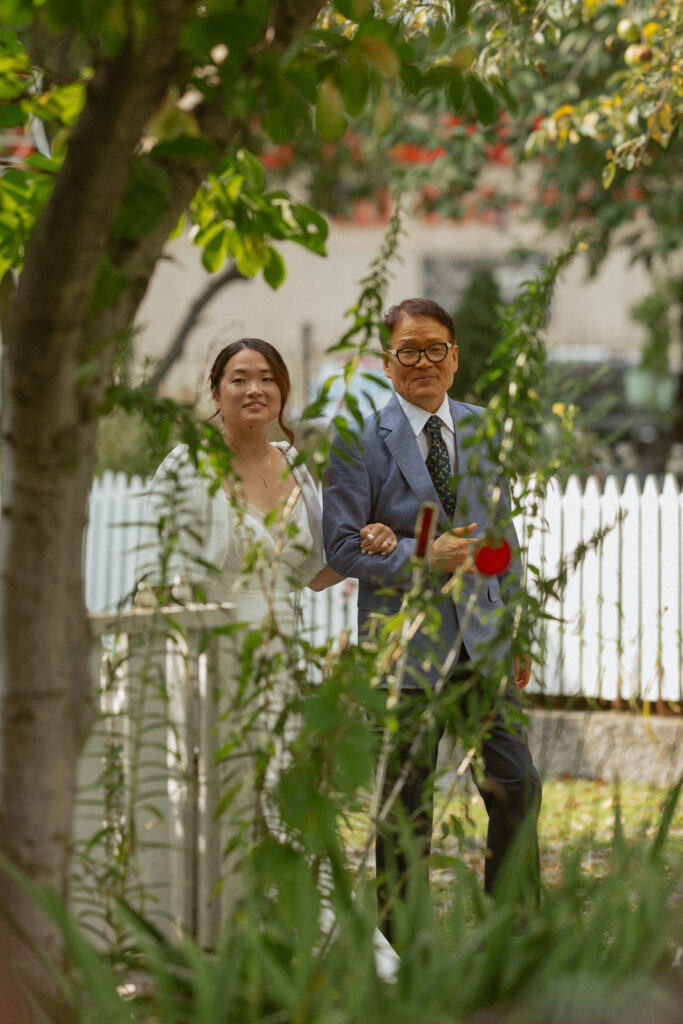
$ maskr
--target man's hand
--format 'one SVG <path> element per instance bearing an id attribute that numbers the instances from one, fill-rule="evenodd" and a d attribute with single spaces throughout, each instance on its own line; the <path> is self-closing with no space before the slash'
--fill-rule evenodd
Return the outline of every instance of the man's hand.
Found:
<path id="1" fill-rule="evenodd" d="M 532 661 L 528 654 L 521 658 L 515 656 L 514 661 L 515 683 L 520 691 L 529 683 L 531 673 Z"/>
<path id="2" fill-rule="evenodd" d="M 454 573 L 458 570 L 469 573 L 475 573 L 474 558 L 476 551 L 476 541 L 470 536 L 477 527 L 476 522 L 463 527 L 456 527 L 440 535 L 432 544 L 429 556 L 429 565 L 432 570 Z"/>

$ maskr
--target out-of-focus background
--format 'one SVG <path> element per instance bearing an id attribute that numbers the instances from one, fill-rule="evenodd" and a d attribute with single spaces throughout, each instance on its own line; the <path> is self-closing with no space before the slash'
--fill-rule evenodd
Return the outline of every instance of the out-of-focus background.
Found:
<path id="1" fill-rule="evenodd" d="M 552 304 L 547 337 L 551 374 L 559 403 L 575 400 L 586 411 L 586 425 L 601 443 L 594 451 L 594 470 L 644 474 L 683 470 L 683 453 L 668 438 L 681 362 L 679 339 L 670 349 L 668 374 L 659 376 L 642 366 L 642 353 L 648 339 L 647 327 L 632 312 L 651 292 L 651 279 L 643 265 L 630 263 L 629 249 L 615 246 L 593 277 L 588 276 L 588 257 L 578 257 L 557 285 Z M 292 375 L 292 406 L 295 414 L 314 398 L 321 384 L 340 369 L 341 360 L 326 353 L 349 327 L 348 310 L 356 303 L 360 282 L 380 248 L 388 220 L 357 206 L 352 217 L 331 220 L 326 259 L 292 245 L 287 252 L 287 278 L 276 292 L 260 278 L 231 280 L 207 303 L 186 335 L 183 351 L 159 384 L 164 393 L 196 402 L 208 415 L 212 410 L 207 383 L 211 361 L 222 346 L 242 336 L 259 336 L 278 346 Z M 433 298 L 455 315 L 462 371 L 453 388 L 464 399 L 471 398 L 471 364 L 479 367 L 495 344 L 495 306 L 512 301 L 518 283 L 536 275 L 542 263 L 566 241 L 567 233 L 549 236 L 533 225 L 509 218 L 492 225 L 485 213 L 465 224 L 443 217 L 411 216 L 406 223 L 387 298 L 387 306 L 413 295 Z M 212 284 L 196 249 L 185 234 L 168 245 L 166 261 L 160 264 L 140 312 L 135 350 L 136 367 L 141 371 L 165 356 L 188 316 L 189 306 Z M 380 405 L 386 398 L 380 386 L 373 388 L 364 379 L 357 389 L 368 390 Z M 368 360 L 365 370 L 382 375 L 380 360 Z"/>

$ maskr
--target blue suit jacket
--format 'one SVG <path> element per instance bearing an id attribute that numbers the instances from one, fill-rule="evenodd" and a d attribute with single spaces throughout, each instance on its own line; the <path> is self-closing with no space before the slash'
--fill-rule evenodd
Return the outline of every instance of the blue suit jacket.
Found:
<path id="1" fill-rule="evenodd" d="M 429 572 L 429 584 L 435 591 L 441 619 L 438 635 L 421 630 L 410 642 L 404 687 L 434 684 L 447 654 L 462 643 L 473 660 L 483 655 L 499 664 L 511 662 L 509 638 L 500 637 L 501 615 L 505 613 L 500 587 L 519 582 L 519 545 L 512 523 L 504 521 L 509 513 L 508 488 L 493 453 L 467 446 L 482 410 L 478 407 L 449 400 L 454 424 L 458 467 L 457 501 L 452 523 L 443 510 L 410 424 L 395 394 L 384 408 L 364 419 L 363 433 L 352 443 L 336 438 L 326 476 L 323 500 L 323 529 L 327 561 L 336 571 L 359 581 L 358 608 L 359 634 L 366 630 L 372 613 L 396 614 L 405 591 L 410 586 L 416 519 L 422 502 L 436 502 L 440 510 L 438 532 L 477 521 L 475 536 L 488 534 L 494 517 L 502 520 L 502 531 L 513 551 L 512 563 L 500 577 L 462 574 L 463 586 L 456 600 L 439 592 L 450 576 Z M 383 522 L 395 531 L 398 541 L 396 549 L 386 557 L 361 553 L 359 530 L 369 522 Z M 494 486 L 499 486 L 501 498 L 496 505 L 491 498 Z"/>

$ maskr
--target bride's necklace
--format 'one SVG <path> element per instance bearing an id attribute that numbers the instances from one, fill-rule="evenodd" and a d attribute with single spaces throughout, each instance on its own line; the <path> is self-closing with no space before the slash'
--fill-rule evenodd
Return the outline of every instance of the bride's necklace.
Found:
<path id="1" fill-rule="evenodd" d="M 269 489 L 269 483 L 267 477 L 270 469 L 271 447 L 269 444 L 266 456 L 266 474 L 265 474 L 247 462 L 246 465 L 251 472 L 260 477 L 261 480 L 265 489 Z M 229 438 L 225 430 L 222 431 L 224 437 L 228 443 L 229 447 L 231 447 Z M 240 460 L 242 457 L 239 453 L 235 453 L 234 447 L 233 449 L 232 447 L 233 455 L 236 454 Z"/>
<path id="2" fill-rule="evenodd" d="M 261 478 L 263 482 L 264 488 L 268 489 L 269 487 L 267 476 L 262 473 L 257 469 L 254 469 L 254 472 Z M 266 475 L 269 471 L 270 467 L 270 451 L 269 451 L 266 458 Z"/>

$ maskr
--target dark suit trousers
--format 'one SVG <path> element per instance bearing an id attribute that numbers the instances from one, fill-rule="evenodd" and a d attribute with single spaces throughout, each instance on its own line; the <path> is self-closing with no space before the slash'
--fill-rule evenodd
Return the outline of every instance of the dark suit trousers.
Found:
<path id="1" fill-rule="evenodd" d="M 513 684 L 497 704 L 487 698 L 485 683 L 470 673 L 468 661 L 457 666 L 445 690 L 446 700 L 435 711 L 429 728 L 420 730 L 419 751 L 411 757 L 410 752 L 427 700 L 419 690 L 405 691 L 401 700 L 399 734 L 395 738 L 383 789 L 383 805 L 407 765 L 408 770 L 399 795 L 385 822 L 378 824 L 376 844 L 376 862 L 380 926 L 391 942 L 396 940 L 395 916 L 396 902 L 402 900 L 413 870 L 420 871 L 420 859 L 425 868 L 430 851 L 433 809 L 433 787 L 439 741 L 445 730 L 460 736 L 467 750 L 475 734 L 479 734 L 481 745 L 479 763 L 483 763 L 483 776 L 475 774 L 475 780 L 488 814 L 487 848 L 484 873 L 484 886 L 487 893 L 495 893 L 495 884 L 506 853 L 521 824 L 525 821 L 525 843 L 522 869 L 537 898 L 540 884 L 540 875 L 536 821 L 540 805 L 541 785 L 527 746 L 525 735 L 518 722 L 506 720 L 506 712 L 521 713 L 518 690 Z"/>

